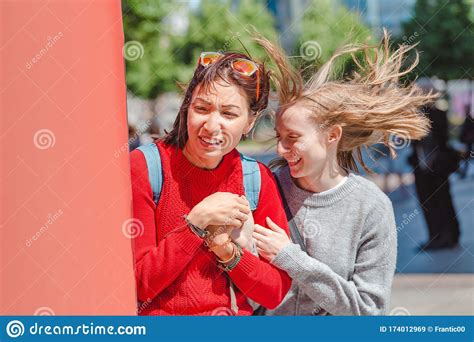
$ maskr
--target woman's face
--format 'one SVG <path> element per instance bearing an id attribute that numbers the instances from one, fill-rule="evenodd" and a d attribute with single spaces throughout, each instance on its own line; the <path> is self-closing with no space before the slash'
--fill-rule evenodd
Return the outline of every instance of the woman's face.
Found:
<path id="1" fill-rule="evenodd" d="M 184 148 L 185 154 L 194 165 L 205 168 L 215 168 L 224 156 L 236 147 L 240 140 L 243 134 L 247 134 L 253 126 L 254 120 L 253 116 L 249 115 L 248 102 L 246 97 L 240 87 L 220 81 L 216 81 L 207 93 L 199 86 L 194 90 L 191 103 L 188 109 L 187 125 L 188 139 Z"/>
<path id="2" fill-rule="evenodd" d="M 276 126 L 275 128 L 278 142 L 277 149 L 278 154 L 287 161 L 293 178 L 313 177 L 320 178 L 327 160 L 328 151 L 326 142 L 327 140 L 327 134 L 313 121 L 311 121 L 311 116 L 314 116 L 308 108 L 301 104 L 297 103 L 283 111 L 279 111 L 276 116 Z"/>

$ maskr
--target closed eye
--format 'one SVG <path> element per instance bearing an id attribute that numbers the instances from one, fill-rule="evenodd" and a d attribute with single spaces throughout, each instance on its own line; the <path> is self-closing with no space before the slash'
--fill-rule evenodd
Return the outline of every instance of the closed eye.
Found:
<path id="1" fill-rule="evenodd" d="M 202 112 L 203 113 L 207 111 L 207 108 L 202 106 L 194 106 L 194 109 L 199 112 Z"/>
<path id="2" fill-rule="evenodd" d="M 236 113 L 228 112 L 227 111 L 223 113 L 225 116 L 233 118 L 238 117 L 238 115 Z"/>

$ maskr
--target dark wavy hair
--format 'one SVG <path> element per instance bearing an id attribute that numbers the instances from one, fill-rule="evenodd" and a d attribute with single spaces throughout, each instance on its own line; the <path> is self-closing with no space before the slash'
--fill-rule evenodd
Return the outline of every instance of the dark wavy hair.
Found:
<path id="1" fill-rule="evenodd" d="M 225 52 L 221 58 L 206 67 L 199 64 L 196 69 L 192 78 L 185 88 L 185 96 L 171 131 L 164 136 L 163 141 L 167 144 L 183 148 L 188 140 L 187 123 L 187 117 L 188 109 L 191 103 L 192 96 L 194 91 L 198 85 L 203 86 L 203 90 L 208 92 L 216 80 L 221 80 L 228 84 L 236 85 L 242 89 L 246 95 L 250 115 L 259 116 L 262 111 L 267 108 L 270 89 L 270 71 L 266 70 L 264 64 L 253 61 L 258 65 L 259 81 L 259 95 L 257 100 L 256 88 L 257 90 L 257 71 L 251 76 L 243 75 L 233 69 L 230 63 L 237 58 L 242 58 L 254 61 L 246 55 L 241 53 L 231 52 Z"/>

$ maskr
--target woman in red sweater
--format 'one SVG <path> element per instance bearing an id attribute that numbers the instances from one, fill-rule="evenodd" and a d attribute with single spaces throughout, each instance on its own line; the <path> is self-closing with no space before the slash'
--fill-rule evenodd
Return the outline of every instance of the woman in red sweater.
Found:
<path id="1" fill-rule="evenodd" d="M 258 163 L 261 184 L 257 207 L 252 213 L 245 195 L 241 156 L 235 148 L 242 137 L 250 131 L 259 113 L 267 107 L 269 91 L 269 73 L 262 64 L 252 61 L 246 54 L 228 53 L 202 53 L 193 77 L 186 89 L 185 97 L 172 130 L 161 140 L 155 142 L 161 159 L 162 175 L 161 191 L 158 201 L 151 187 L 145 154 L 138 150 L 131 152 L 131 168 L 134 218 L 144 229 L 132 240 L 139 307 L 139 315 L 220 315 L 224 314 L 251 315 L 253 310 L 249 300 L 272 310 L 280 303 L 291 286 L 291 281 L 286 273 L 248 251 L 230 238 L 232 231 L 241 229 L 244 223 L 265 225 L 268 216 L 288 233 L 288 227 L 280 196 L 271 172 L 262 164 Z"/>

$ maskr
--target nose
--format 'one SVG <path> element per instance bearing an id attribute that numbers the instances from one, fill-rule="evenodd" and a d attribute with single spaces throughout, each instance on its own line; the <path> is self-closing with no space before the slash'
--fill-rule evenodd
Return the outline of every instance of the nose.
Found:
<path id="1" fill-rule="evenodd" d="M 290 149 L 289 149 L 284 145 L 283 140 L 279 140 L 277 144 L 277 153 L 281 156 L 290 152 Z"/>
<path id="2" fill-rule="evenodd" d="M 212 136 L 219 134 L 219 133 L 221 129 L 220 117 L 219 113 L 216 111 L 214 112 L 209 114 L 205 122 L 204 123 L 203 127 L 207 133 L 208 133 Z"/>

